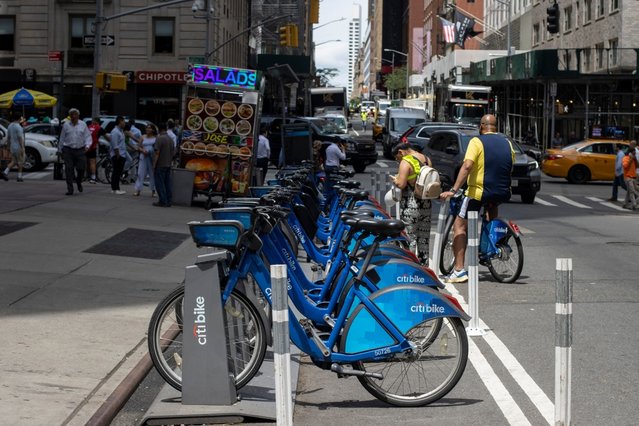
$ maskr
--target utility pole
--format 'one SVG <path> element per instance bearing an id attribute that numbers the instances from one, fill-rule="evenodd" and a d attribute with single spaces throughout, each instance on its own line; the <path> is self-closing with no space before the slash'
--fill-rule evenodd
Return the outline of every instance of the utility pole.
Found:
<path id="1" fill-rule="evenodd" d="M 92 101 L 91 116 L 96 117 L 100 115 L 100 92 L 96 84 L 96 76 L 100 70 L 101 62 L 101 43 L 103 20 L 103 0 L 96 0 L 96 15 L 94 23 L 94 60 L 92 90 Z"/>

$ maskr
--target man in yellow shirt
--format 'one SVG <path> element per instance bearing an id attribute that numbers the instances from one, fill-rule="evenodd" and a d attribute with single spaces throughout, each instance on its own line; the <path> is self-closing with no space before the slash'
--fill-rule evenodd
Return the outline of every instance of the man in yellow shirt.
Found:
<path id="1" fill-rule="evenodd" d="M 459 214 L 453 225 L 453 250 L 455 258 L 455 267 L 445 281 L 455 283 L 468 281 L 468 275 L 464 267 L 465 254 L 467 243 L 467 211 L 480 211 L 482 206 L 486 206 L 489 221 L 498 216 L 498 204 L 510 200 L 511 190 L 511 174 L 515 157 L 515 153 L 510 142 L 504 135 L 496 133 L 496 119 L 494 115 L 489 114 L 482 117 L 480 124 L 480 136 L 471 139 L 456 181 L 451 190 L 441 194 L 440 198 L 445 200 L 460 192 L 465 182 L 468 186 L 465 192 Z"/>

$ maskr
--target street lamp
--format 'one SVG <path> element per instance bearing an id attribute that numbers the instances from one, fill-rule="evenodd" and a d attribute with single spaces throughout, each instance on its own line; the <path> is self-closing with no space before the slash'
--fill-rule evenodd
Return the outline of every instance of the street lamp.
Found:
<path id="1" fill-rule="evenodd" d="M 329 40 L 318 43 L 315 43 L 315 47 L 325 44 L 333 42 L 340 42 L 343 40 L 339 39 L 332 39 L 334 40 Z"/>
<path id="2" fill-rule="evenodd" d="M 386 52 L 392 52 L 393 56 L 392 58 L 393 66 L 393 71 L 394 69 L 394 57 L 395 53 L 402 55 L 407 58 L 406 59 L 406 98 L 408 98 L 409 82 L 409 73 L 408 54 L 403 52 L 398 51 L 393 49 L 389 49 L 385 48 L 386 49 L 382 49 Z"/>
<path id="3" fill-rule="evenodd" d="M 333 23 L 343 21 L 347 19 L 345 17 L 341 17 L 341 18 L 330 21 L 323 24 L 319 25 L 313 27 L 313 31 L 320 28 L 330 24 Z"/>

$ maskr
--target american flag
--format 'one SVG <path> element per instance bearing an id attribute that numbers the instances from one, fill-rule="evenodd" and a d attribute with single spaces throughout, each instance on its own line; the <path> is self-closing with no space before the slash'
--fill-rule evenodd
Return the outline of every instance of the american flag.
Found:
<path id="1" fill-rule="evenodd" d="M 452 22 L 448 21 L 445 19 L 440 17 L 443 27 L 444 39 L 446 43 L 454 43 L 455 41 L 456 36 L 455 31 L 455 26 Z"/>

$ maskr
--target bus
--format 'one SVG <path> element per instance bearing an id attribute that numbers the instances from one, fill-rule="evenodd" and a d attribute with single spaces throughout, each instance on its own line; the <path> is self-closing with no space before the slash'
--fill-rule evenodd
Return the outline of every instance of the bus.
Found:
<path id="1" fill-rule="evenodd" d="M 466 124 L 478 126 L 482 116 L 490 112 L 490 97 L 491 87 L 485 86 L 461 85 L 449 85 L 436 88 L 435 101 L 430 115 L 435 121 L 446 122 L 453 122 L 461 124 Z"/>

